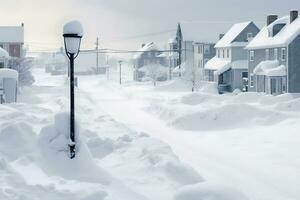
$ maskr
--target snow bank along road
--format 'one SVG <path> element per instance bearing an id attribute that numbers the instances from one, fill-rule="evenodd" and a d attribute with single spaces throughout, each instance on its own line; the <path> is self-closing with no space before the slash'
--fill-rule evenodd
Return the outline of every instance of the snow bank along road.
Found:
<path id="1" fill-rule="evenodd" d="M 299 188 L 300 182 L 300 136 L 299 132 L 300 108 L 300 100 L 288 94 L 276 97 L 253 93 L 233 94 L 220 96 L 215 94 L 211 88 L 203 88 L 201 92 L 193 94 L 189 93 L 187 88 L 177 81 L 169 82 L 155 88 L 149 83 L 137 83 L 127 82 L 121 87 L 113 81 L 99 80 L 82 77 L 80 81 L 80 88 L 90 95 L 100 108 L 118 121 L 135 130 L 144 132 L 169 144 L 179 158 L 193 167 L 209 182 L 213 184 L 224 184 L 239 189 L 251 200 L 295 200 L 300 199 L 300 192 Z"/>
<path id="2" fill-rule="evenodd" d="M 135 83 L 128 81 L 121 87 L 113 81 L 106 81 L 105 77 L 97 76 L 79 77 L 79 87 L 76 92 L 76 112 L 79 123 L 78 131 L 79 153 L 74 162 L 66 159 L 67 148 L 66 134 L 69 128 L 65 126 L 68 116 L 63 112 L 68 111 L 68 90 L 63 76 L 51 76 L 44 74 L 41 68 L 34 71 L 36 82 L 34 86 L 22 89 L 18 104 L 0 105 L 0 200 L 26 199 L 35 200 L 42 198 L 46 200 L 60 199 L 99 200 L 140 200 L 144 199 L 183 200 L 299 200 L 300 194 L 297 187 L 300 185 L 299 124 L 300 101 L 289 95 L 274 97 L 254 93 L 225 95 L 221 96 L 214 94 L 214 90 L 208 85 L 202 88 L 200 92 L 191 94 L 185 84 L 179 81 L 166 82 L 153 89 L 152 83 Z"/>
<path id="3" fill-rule="evenodd" d="M 119 111 L 125 111 L 126 104 L 117 103 L 124 98 L 111 91 L 105 97 L 102 92 L 110 90 L 110 84 L 102 88 L 98 85 L 105 81 L 99 81 L 100 76 L 88 77 L 80 77 L 80 87 L 76 92 L 76 115 L 79 122 L 76 126 L 77 155 L 74 160 L 68 159 L 68 137 L 69 129 L 67 125 L 69 120 L 68 109 L 68 88 L 65 84 L 65 76 L 50 76 L 44 73 L 42 69 L 34 69 L 36 81 L 35 85 L 29 88 L 23 88 L 20 95 L 19 102 L 15 104 L 0 105 L 0 199 L 7 200 L 23 199 L 38 200 L 67 200 L 71 199 L 88 200 L 161 200 L 217 200 L 247 200 L 245 196 L 233 188 L 226 186 L 212 184 L 202 178 L 197 171 L 181 161 L 167 144 L 150 136 L 142 131 L 137 131 L 122 123 L 117 121 L 105 111 L 107 106 L 121 106 Z M 130 116 L 128 112 L 139 110 L 127 109 L 124 116 Z M 115 100 L 115 105 L 111 102 Z"/>

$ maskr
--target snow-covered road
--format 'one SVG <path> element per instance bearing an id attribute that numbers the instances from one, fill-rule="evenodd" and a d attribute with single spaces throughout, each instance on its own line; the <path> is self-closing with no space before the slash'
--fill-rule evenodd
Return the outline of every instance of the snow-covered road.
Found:
<path id="1" fill-rule="evenodd" d="M 90 96 L 96 102 L 98 107 L 102 109 L 116 120 L 137 131 L 145 132 L 169 144 L 175 153 L 183 161 L 190 165 L 195 169 L 209 182 L 228 185 L 238 189 L 244 193 L 252 200 L 296 200 L 300 198 L 300 191 L 297 189 L 300 184 L 300 171 L 299 140 L 298 127 L 295 122 L 295 119 L 285 120 L 279 123 L 268 126 L 239 127 L 205 131 L 189 131 L 180 129 L 173 127 L 157 115 L 149 112 L 149 108 L 154 105 L 164 102 L 169 103 L 173 100 L 188 94 L 188 92 L 162 92 L 153 89 L 151 85 L 137 85 L 128 83 L 121 87 L 113 81 L 106 81 L 105 79 L 90 81 L 85 81 L 91 78 L 81 77 L 80 84 L 80 88 L 91 95 Z M 231 117 L 229 112 L 227 118 Z"/>

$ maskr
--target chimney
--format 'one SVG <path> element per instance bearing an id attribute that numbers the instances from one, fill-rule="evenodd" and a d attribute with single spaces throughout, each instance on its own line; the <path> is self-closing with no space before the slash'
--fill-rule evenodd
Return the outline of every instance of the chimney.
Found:
<path id="1" fill-rule="evenodd" d="M 290 23 L 291 23 L 298 18 L 298 11 L 297 10 L 293 10 L 291 11 L 290 12 Z"/>
<path id="2" fill-rule="evenodd" d="M 267 18 L 267 25 L 269 25 L 278 19 L 278 16 L 276 15 L 269 15 Z"/>
<path id="3" fill-rule="evenodd" d="M 146 45 L 144 43 L 140 46 L 142 46 L 142 48 Z"/>
<path id="4" fill-rule="evenodd" d="M 226 34 L 219 34 L 219 40 L 221 40 L 224 36 Z"/>

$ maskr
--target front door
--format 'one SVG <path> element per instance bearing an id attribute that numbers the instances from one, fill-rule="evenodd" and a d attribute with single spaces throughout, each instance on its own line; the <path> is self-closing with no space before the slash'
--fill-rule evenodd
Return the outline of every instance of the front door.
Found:
<path id="1" fill-rule="evenodd" d="M 271 91 L 271 94 L 276 95 L 282 94 L 282 79 L 280 78 L 272 78 L 270 79 L 271 83 L 270 85 L 271 89 L 270 87 Z"/>

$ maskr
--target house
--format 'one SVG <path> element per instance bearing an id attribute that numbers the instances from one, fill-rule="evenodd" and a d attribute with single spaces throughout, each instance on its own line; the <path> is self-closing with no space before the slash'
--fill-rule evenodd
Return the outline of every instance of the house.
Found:
<path id="1" fill-rule="evenodd" d="M 215 46 L 217 52 L 215 57 L 208 61 L 205 65 L 205 69 L 206 79 L 209 81 L 214 81 L 218 83 L 218 88 L 220 93 L 229 92 L 239 89 L 245 91 L 247 90 L 248 64 L 247 50 L 244 49 L 249 42 L 256 36 L 260 29 L 252 22 L 244 22 L 242 23 L 234 24 L 225 35 L 223 34 L 220 35 L 220 39 Z"/>
<path id="2" fill-rule="evenodd" d="M 248 50 L 249 58 L 248 60 L 249 64 L 249 72 L 250 76 L 249 83 L 249 91 L 264 92 L 270 94 L 276 95 L 288 92 L 289 93 L 300 93 L 300 20 L 298 16 L 298 11 L 291 11 L 289 16 L 285 16 L 278 19 L 278 16 L 274 15 L 269 15 L 267 18 L 267 24 L 249 44 L 246 48 Z"/>
<path id="3" fill-rule="evenodd" d="M 142 46 L 133 57 L 134 69 L 134 80 L 139 81 L 141 81 L 144 76 L 143 72 L 138 69 L 142 68 L 144 66 L 151 64 L 159 64 L 163 66 L 167 66 L 166 55 L 161 51 L 158 48 L 153 42 L 149 42 L 151 43 L 143 44 L 142 45 Z"/>
<path id="4" fill-rule="evenodd" d="M 209 22 L 183 22 L 177 25 L 176 36 L 172 41 L 176 42 L 170 50 L 176 50 L 180 54 L 178 58 L 177 66 L 185 67 L 192 67 L 200 71 L 200 74 L 203 74 L 204 68 L 205 63 L 210 59 L 215 56 L 216 52 L 214 48 L 215 42 L 217 40 L 219 32 L 222 32 L 229 28 L 226 23 L 219 23 L 217 24 Z M 199 79 L 203 79 L 203 76 L 197 78 Z"/>
<path id="5" fill-rule="evenodd" d="M 0 47 L 0 68 L 6 68 L 8 63 L 9 57 L 9 55 L 7 51 Z"/>
<path id="6" fill-rule="evenodd" d="M 10 57 L 14 57 L 19 58 L 24 57 L 24 52 L 23 48 L 24 42 L 24 24 L 20 25 L 22 26 L 0 26 L 0 47 L 7 51 L 8 52 Z"/>

